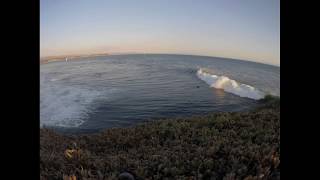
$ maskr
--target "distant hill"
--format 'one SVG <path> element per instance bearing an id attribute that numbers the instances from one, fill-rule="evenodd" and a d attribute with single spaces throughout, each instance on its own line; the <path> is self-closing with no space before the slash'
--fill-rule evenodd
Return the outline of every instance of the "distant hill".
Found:
<path id="1" fill-rule="evenodd" d="M 40 64 L 43 64 L 56 61 L 64 61 L 67 57 L 69 61 L 70 60 L 74 60 L 80 58 L 88 57 L 105 56 L 110 54 L 108 53 L 98 53 L 96 54 L 92 54 L 76 55 L 65 55 L 55 56 L 51 56 L 41 57 L 40 60 Z"/>

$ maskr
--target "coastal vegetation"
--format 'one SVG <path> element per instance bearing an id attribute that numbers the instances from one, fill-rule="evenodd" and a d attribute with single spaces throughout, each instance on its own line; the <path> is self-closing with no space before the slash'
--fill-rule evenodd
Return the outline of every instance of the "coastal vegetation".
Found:
<path id="1" fill-rule="evenodd" d="M 184 118 L 168 119 L 154 121 L 128 128 L 113 128 L 94 134 L 68 135 L 60 134 L 49 129 L 40 128 L 40 179 L 66 179 L 71 177 L 78 179 L 117 179 L 120 173 L 124 171 L 131 172 L 138 179 L 223 179 L 227 180 L 244 179 L 280 179 L 280 97 L 266 96 L 261 102 L 261 106 L 251 111 L 243 112 L 211 113 L 207 115 Z"/>

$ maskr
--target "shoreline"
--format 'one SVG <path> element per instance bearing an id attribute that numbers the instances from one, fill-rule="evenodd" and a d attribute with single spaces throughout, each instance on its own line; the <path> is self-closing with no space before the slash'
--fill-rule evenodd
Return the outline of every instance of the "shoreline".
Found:
<path id="1" fill-rule="evenodd" d="M 218 179 L 229 178 L 241 179 L 268 178 L 280 179 L 280 98 L 269 96 L 262 100 L 264 105 L 249 112 L 216 113 L 207 115 L 184 118 L 168 119 L 146 123 L 132 127 L 107 129 L 101 132 L 92 134 L 68 135 L 60 134 L 48 129 L 40 129 L 40 173 L 41 179 L 60 179 L 65 175 L 75 175 L 77 179 L 90 178 L 97 179 L 101 178 L 110 179 L 117 179 L 118 174 L 124 170 L 130 171 L 143 179 L 161 179 L 165 177 L 173 179 L 199 179 L 213 177 Z M 77 152 L 69 157 L 65 155 L 66 150 Z"/>
<path id="2" fill-rule="evenodd" d="M 108 56 L 111 54 L 107 53 L 98 53 L 100 54 L 96 54 L 80 55 L 67 55 L 55 56 L 51 56 L 40 58 L 40 64 L 46 64 L 52 62 L 66 61 L 64 60 L 67 58 L 71 61 L 76 59 L 83 58 L 97 57 L 102 56 Z"/>
<path id="3" fill-rule="evenodd" d="M 251 61 L 253 60 L 240 59 L 224 57 L 214 56 L 205 55 L 195 54 L 184 54 L 166 53 L 139 53 L 130 52 L 126 53 L 101 53 L 95 54 L 77 55 L 70 55 L 52 56 L 40 57 L 40 64 L 42 60 L 43 61 L 52 60 L 63 61 L 66 57 L 70 58 L 69 57 L 79 58 L 86 57 L 104 56 L 108 56 L 127 55 L 167 55 L 186 56 L 191 56 L 205 58 L 214 58 L 230 60 L 235 61 L 239 61 L 249 63 L 253 63 L 265 65 L 275 67 L 280 69 L 280 65 L 263 63 L 261 62 Z"/>

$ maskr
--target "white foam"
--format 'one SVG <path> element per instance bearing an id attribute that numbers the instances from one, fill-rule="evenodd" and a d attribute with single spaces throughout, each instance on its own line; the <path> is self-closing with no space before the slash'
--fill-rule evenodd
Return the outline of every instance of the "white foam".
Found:
<path id="1" fill-rule="evenodd" d="M 249 85 L 239 83 L 225 76 L 220 76 L 212 74 L 201 68 L 197 71 L 197 76 L 202 80 L 212 87 L 219 89 L 222 89 L 227 92 L 237 95 L 241 97 L 245 97 L 257 100 L 260 99 L 264 98 L 265 94 L 262 92 Z"/>
<path id="2" fill-rule="evenodd" d="M 114 91 L 115 89 L 104 90 L 100 89 L 88 89 L 90 88 L 78 85 L 69 85 L 62 82 L 54 81 L 49 81 L 53 78 L 46 78 L 45 74 L 42 74 L 41 78 L 40 87 L 40 127 L 47 126 L 74 127 L 77 127 L 84 123 L 89 114 L 93 111 L 94 103 L 98 100 L 104 99 L 108 99 L 108 95 Z"/>

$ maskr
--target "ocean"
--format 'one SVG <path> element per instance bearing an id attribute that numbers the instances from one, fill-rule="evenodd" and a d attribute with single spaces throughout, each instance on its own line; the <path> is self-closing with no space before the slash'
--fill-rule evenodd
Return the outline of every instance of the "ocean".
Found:
<path id="1" fill-rule="evenodd" d="M 250 110 L 259 104 L 258 100 L 269 94 L 280 96 L 280 67 L 240 60 L 203 56 L 181 55 L 149 54 L 132 54 L 130 55 L 114 55 L 80 58 L 72 60 L 49 63 L 40 65 L 40 126 L 54 129 L 63 133 L 86 133 L 97 132 L 103 129 L 109 128 L 133 126 L 151 120 L 156 120 L 165 118 L 186 117 L 206 114 L 214 112 L 233 112 Z"/>

